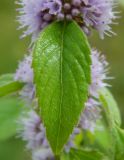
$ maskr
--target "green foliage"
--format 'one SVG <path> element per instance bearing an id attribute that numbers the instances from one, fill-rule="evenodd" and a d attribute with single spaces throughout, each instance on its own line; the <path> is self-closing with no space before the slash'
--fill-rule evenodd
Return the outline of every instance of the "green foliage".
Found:
<path id="1" fill-rule="evenodd" d="M 121 122 L 120 113 L 118 109 L 118 107 L 113 97 L 109 91 L 109 90 L 105 88 L 106 89 L 101 90 L 100 95 L 100 99 L 104 108 L 105 114 L 107 119 L 108 133 L 110 134 L 109 138 L 110 136 L 109 142 L 111 145 L 111 150 L 109 156 L 112 160 L 122 160 L 122 159 L 124 155 L 124 130 L 120 128 Z"/>
<path id="2" fill-rule="evenodd" d="M 91 62 L 90 57 L 90 50 L 88 42 L 86 37 L 81 30 L 78 25 L 74 22 L 56 22 L 46 28 L 41 34 L 37 43 L 34 50 L 33 61 L 34 74 L 36 86 L 37 95 L 39 100 L 39 105 L 41 108 L 41 112 L 44 122 L 46 129 L 47 137 L 55 154 L 59 154 L 62 148 L 67 141 L 69 136 L 72 132 L 73 128 L 78 121 L 79 116 L 81 112 L 84 107 L 84 103 L 86 102 L 88 94 L 88 85 L 90 82 L 90 66 Z"/>
<path id="3" fill-rule="evenodd" d="M 70 153 L 68 154 L 63 155 L 61 159 L 62 160 L 109 160 L 107 157 L 98 151 L 92 150 L 86 149 L 88 150 L 80 149 L 81 150 L 75 149 L 71 149 Z"/>
<path id="4" fill-rule="evenodd" d="M 112 145 L 110 139 L 111 141 L 111 136 L 109 132 L 109 130 L 106 126 L 103 120 L 103 118 L 101 119 L 101 123 L 97 125 L 102 127 L 102 129 L 98 129 L 95 131 L 94 138 L 94 142 L 93 147 L 95 147 L 101 151 L 102 152 L 106 154 L 106 155 L 111 154 L 112 151 L 111 150 Z"/>
<path id="5" fill-rule="evenodd" d="M 0 77 L 0 97 L 4 96 L 10 93 L 17 91 L 23 87 L 23 84 L 19 82 L 15 81 L 14 82 L 13 74 L 5 74 L 1 76 Z"/>
<path id="6" fill-rule="evenodd" d="M 108 121 L 110 124 L 110 126 L 112 126 L 116 124 L 119 126 L 121 125 L 121 119 L 120 114 L 117 103 L 116 102 L 114 98 L 107 88 L 105 88 L 101 90 L 100 93 L 100 98 L 103 105 L 104 109 L 105 110 Z"/>
<path id="7" fill-rule="evenodd" d="M 21 113 L 22 109 L 22 103 L 20 102 L 18 98 L 14 97 L 13 98 L 9 97 L 3 97 L 5 98 L 0 98 L 0 140 L 5 140 L 12 136 L 16 134 L 17 130 L 17 120 L 19 117 Z"/>
<path id="8" fill-rule="evenodd" d="M 11 138 L 9 139 L 5 140 L 7 141 L 0 141 L 0 160 L 31 160 L 31 157 L 28 152 L 28 155 L 26 150 L 25 152 L 24 146 L 24 143 L 20 140 L 16 138 Z"/>
<path id="9" fill-rule="evenodd" d="M 115 140 L 115 159 L 118 160 L 123 160 L 124 158 L 124 130 L 117 126 L 115 128 L 115 138 L 114 136 Z"/>

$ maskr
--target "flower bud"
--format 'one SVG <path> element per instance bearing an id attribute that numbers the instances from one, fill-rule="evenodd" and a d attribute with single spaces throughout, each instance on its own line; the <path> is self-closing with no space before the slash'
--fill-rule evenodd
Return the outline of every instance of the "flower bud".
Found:
<path id="1" fill-rule="evenodd" d="M 68 14 L 66 16 L 67 21 L 68 20 L 72 20 L 72 15 Z"/>
<path id="2" fill-rule="evenodd" d="M 60 21 L 64 20 L 64 14 L 60 13 L 59 15 L 58 13 L 57 19 Z"/>
<path id="3" fill-rule="evenodd" d="M 43 18 L 45 21 L 50 21 L 52 18 L 52 16 L 48 13 L 44 15 Z"/>
<path id="4" fill-rule="evenodd" d="M 80 7 L 81 3 L 81 0 L 73 0 L 72 3 L 75 7 Z"/>
<path id="5" fill-rule="evenodd" d="M 69 3 L 65 3 L 64 6 L 65 11 L 66 10 L 70 10 L 71 9 L 71 5 Z"/>
<path id="6" fill-rule="evenodd" d="M 72 9 L 72 16 L 78 16 L 80 13 L 81 12 L 77 9 Z"/>

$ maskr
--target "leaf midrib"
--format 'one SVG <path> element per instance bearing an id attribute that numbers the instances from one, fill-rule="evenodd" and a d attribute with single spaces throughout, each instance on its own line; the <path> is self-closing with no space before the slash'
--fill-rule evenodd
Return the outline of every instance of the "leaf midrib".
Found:
<path id="1" fill-rule="evenodd" d="M 64 39 L 64 34 L 66 23 L 65 21 L 64 23 L 62 33 L 62 38 L 61 36 L 62 41 L 61 39 L 60 52 L 60 83 L 61 81 L 60 86 L 60 101 L 59 114 L 59 118 L 60 116 L 59 121 L 59 127 L 57 137 L 56 146 L 56 150 L 55 148 L 57 154 L 58 142 L 60 132 L 61 120 L 62 107 L 63 99 L 63 49 L 64 51 L 63 47 Z"/>

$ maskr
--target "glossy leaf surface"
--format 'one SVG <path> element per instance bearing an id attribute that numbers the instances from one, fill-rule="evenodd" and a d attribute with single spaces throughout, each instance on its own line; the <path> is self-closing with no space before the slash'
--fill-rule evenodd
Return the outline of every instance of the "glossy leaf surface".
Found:
<path id="1" fill-rule="evenodd" d="M 46 129 L 47 137 L 53 150 L 55 154 L 59 154 L 64 145 L 68 141 L 69 136 L 72 132 L 74 127 L 77 123 L 81 112 L 84 108 L 84 103 L 86 102 L 88 95 L 88 86 L 90 82 L 90 66 L 91 62 L 90 57 L 90 48 L 86 37 L 82 31 L 76 23 L 72 21 L 73 22 L 58 22 L 54 23 L 49 26 L 42 32 L 36 45 L 34 50 L 33 59 L 34 77 L 36 86 L 36 90 L 40 108 L 40 113 L 43 119 Z"/>

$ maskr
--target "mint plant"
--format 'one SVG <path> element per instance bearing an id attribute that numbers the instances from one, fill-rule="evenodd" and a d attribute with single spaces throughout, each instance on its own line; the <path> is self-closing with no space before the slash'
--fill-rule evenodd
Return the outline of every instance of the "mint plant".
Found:
<path id="1" fill-rule="evenodd" d="M 0 97 L 5 96 L 12 93 L 12 96 L 17 97 L 26 104 L 25 105 L 18 119 L 16 116 L 16 121 L 18 121 L 18 134 L 27 144 L 26 146 L 27 150 L 31 152 L 33 160 L 106 160 L 123 160 L 124 153 L 123 149 L 124 145 L 124 131 L 121 127 L 121 119 L 117 104 L 109 90 L 110 84 L 108 84 L 107 80 L 112 78 L 108 75 L 108 63 L 103 55 L 95 49 L 92 49 L 87 38 L 91 33 L 93 29 L 97 30 L 100 34 L 100 38 L 104 38 L 104 35 L 109 35 L 114 34 L 111 28 L 111 25 L 117 17 L 117 11 L 114 10 L 117 4 L 114 0 L 72 0 L 68 1 L 56 0 L 20 0 L 17 4 L 21 7 L 16 10 L 20 12 L 17 18 L 20 24 L 19 28 L 23 28 L 25 29 L 22 37 L 31 36 L 30 53 L 24 57 L 24 61 L 20 62 L 15 74 L 11 74 L 1 76 L 0 81 Z"/>

